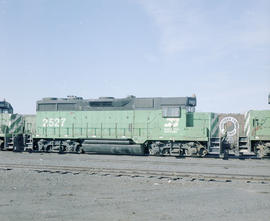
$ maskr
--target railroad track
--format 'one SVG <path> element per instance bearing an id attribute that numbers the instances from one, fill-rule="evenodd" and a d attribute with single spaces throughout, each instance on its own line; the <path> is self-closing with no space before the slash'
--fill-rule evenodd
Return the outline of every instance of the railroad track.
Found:
<path id="1" fill-rule="evenodd" d="M 187 179 L 194 182 L 195 180 L 202 181 L 221 181 L 225 182 L 240 181 L 253 182 L 270 183 L 270 176 L 266 175 L 253 175 L 241 174 L 219 173 L 209 173 L 187 172 L 182 172 L 178 171 L 176 172 L 160 170 L 153 170 L 131 169 L 105 168 L 85 167 L 64 166 L 50 165 L 38 165 L 16 164 L 0 164 L 0 170 L 26 169 L 40 173 L 50 173 L 69 174 L 67 173 L 77 174 L 82 173 L 91 175 L 112 176 L 118 176 L 116 177 L 126 176 L 134 178 L 135 177 L 140 177 L 162 179 L 174 180 Z"/>

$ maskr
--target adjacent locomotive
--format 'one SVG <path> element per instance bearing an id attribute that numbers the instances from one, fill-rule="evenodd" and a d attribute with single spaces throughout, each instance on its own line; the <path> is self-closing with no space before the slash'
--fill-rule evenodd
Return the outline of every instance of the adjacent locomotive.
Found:
<path id="1" fill-rule="evenodd" d="M 10 118 L 10 114 L 13 113 L 13 109 L 11 105 L 7 102 L 4 100 L 5 101 L 0 101 L 0 148 L 3 149 L 5 141 L 6 141 L 6 137 L 9 136 L 7 130 L 9 123 Z"/>
<path id="2" fill-rule="evenodd" d="M 252 110 L 248 112 L 247 112 L 245 116 L 246 121 L 244 127 L 246 136 L 248 140 L 248 141 L 247 145 L 250 152 L 255 152 L 259 158 L 269 155 L 270 155 L 270 110 Z"/>
<path id="3" fill-rule="evenodd" d="M 11 104 L 4 100 L 5 101 L 0 101 L 0 150 L 10 150 L 19 151 L 23 150 L 26 146 L 32 146 L 32 137 L 35 133 L 35 115 L 29 115 L 13 114 L 13 108 Z"/>

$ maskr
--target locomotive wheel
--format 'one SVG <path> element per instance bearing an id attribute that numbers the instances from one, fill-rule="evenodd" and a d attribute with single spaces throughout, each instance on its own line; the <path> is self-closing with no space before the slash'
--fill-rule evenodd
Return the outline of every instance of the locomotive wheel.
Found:
<path id="1" fill-rule="evenodd" d="M 65 153 L 66 149 L 65 147 L 61 146 L 59 148 L 59 154 L 61 154 Z"/>
<path id="2" fill-rule="evenodd" d="M 258 146 L 257 144 L 256 150 L 257 148 L 257 152 L 256 153 L 258 158 L 262 158 L 266 156 L 267 155 L 267 151 L 268 149 L 265 145 L 261 144 L 259 144 Z"/>
<path id="3" fill-rule="evenodd" d="M 0 150 L 3 150 L 4 148 L 4 141 L 2 140 L 0 140 Z"/>
<path id="4" fill-rule="evenodd" d="M 162 155 L 160 153 L 160 149 L 158 145 L 156 143 L 152 143 L 149 148 L 149 155 L 156 156 Z"/>
<path id="5" fill-rule="evenodd" d="M 157 155 L 155 150 L 153 148 L 149 148 L 149 155 L 153 155 L 151 156 L 156 155 Z"/>
<path id="6" fill-rule="evenodd" d="M 198 154 L 200 157 L 205 157 L 207 155 L 208 151 L 204 148 L 200 148 Z"/>
<path id="7" fill-rule="evenodd" d="M 75 152 L 79 154 L 83 154 L 86 152 L 80 147 L 82 146 L 77 145 L 75 148 Z"/>
<path id="8" fill-rule="evenodd" d="M 261 158 L 265 157 L 265 153 L 263 148 L 261 148 L 257 150 L 257 158 Z"/>
<path id="9" fill-rule="evenodd" d="M 47 145 L 49 146 L 45 147 L 45 152 L 47 152 L 47 153 L 51 151 L 52 147 L 51 145 Z"/>

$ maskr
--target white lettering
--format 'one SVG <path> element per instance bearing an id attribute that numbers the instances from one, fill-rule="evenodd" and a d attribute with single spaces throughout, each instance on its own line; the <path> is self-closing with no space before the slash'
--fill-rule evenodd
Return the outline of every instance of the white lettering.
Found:
<path id="1" fill-rule="evenodd" d="M 66 120 L 66 118 L 48 118 L 50 119 L 45 118 L 41 121 L 43 122 L 42 126 L 45 127 L 63 127 Z"/>

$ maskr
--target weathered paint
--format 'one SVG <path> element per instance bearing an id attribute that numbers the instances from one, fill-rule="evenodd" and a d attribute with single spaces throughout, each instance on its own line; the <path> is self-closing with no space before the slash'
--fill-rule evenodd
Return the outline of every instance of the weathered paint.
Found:
<path id="1" fill-rule="evenodd" d="M 9 130 L 10 122 L 11 114 L 1 113 L 0 116 L 0 137 L 4 137 L 8 132 Z"/>
<path id="2" fill-rule="evenodd" d="M 4 114 L 0 114 L 0 137 L 3 137 L 8 135 L 9 134 L 16 134 L 23 133 L 23 116 L 18 114 L 10 114 L 2 113 Z"/>
<path id="3" fill-rule="evenodd" d="M 255 110 L 251 110 L 246 114 L 245 123 L 245 130 L 246 136 L 248 136 L 251 142 L 252 141 L 270 141 L 270 110 L 259 110 L 261 111 Z"/>

